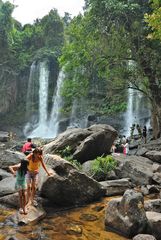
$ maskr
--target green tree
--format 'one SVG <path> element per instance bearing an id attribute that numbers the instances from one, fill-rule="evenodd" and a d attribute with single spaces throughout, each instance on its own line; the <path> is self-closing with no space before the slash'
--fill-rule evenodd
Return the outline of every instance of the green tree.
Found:
<path id="1" fill-rule="evenodd" d="M 87 101 L 91 102 L 89 111 L 90 110 L 101 113 L 108 113 L 117 111 L 125 109 L 125 104 L 120 104 L 123 100 L 120 92 L 124 90 L 124 81 L 121 86 L 118 76 L 123 79 L 126 77 L 126 73 L 121 68 L 121 63 L 116 64 L 115 60 L 112 59 L 114 54 L 111 50 L 111 46 L 107 45 L 107 41 L 110 44 L 104 36 L 99 34 L 99 29 L 96 28 L 95 22 L 92 21 L 93 17 L 91 12 L 87 12 L 84 16 L 80 15 L 74 18 L 67 29 L 66 34 L 66 43 L 60 61 L 63 66 L 66 73 L 66 79 L 63 90 L 63 95 L 66 99 L 66 103 L 70 106 L 74 99 L 81 99 L 82 96 L 87 97 Z M 121 38 L 120 34 L 115 32 L 113 36 L 113 40 L 111 43 L 115 44 L 116 34 L 119 38 L 123 42 L 126 47 L 126 44 L 125 40 Z M 111 67 L 112 69 L 115 64 L 115 75 L 111 71 Z M 99 97 L 101 92 L 101 101 L 96 101 L 97 95 L 99 99 Z M 120 46 L 115 45 L 115 52 Z M 107 61 L 107 55 L 108 55 L 111 60 Z M 114 87 L 114 82 L 118 83 L 116 88 L 116 83 Z M 115 98 L 111 97 L 115 94 Z M 68 110 L 67 106 L 64 107 Z"/>
<path id="2" fill-rule="evenodd" d="M 132 87 L 138 89 L 148 96 L 152 106 L 153 127 L 156 137 L 160 134 L 161 130 L 161 88 L 160 79 L 161 71 L 160 67 L 161 61 L 160 57 L 161 51 L 161 44 L 157 41 L 148 41 L 147 36 L 149 30 L 144 19 L 145 13 L 151 13 L 152 10 L 149 1 L 131 0 L 132 1 L 124 0 L 125 1 L 117 0 L 86 0 L 86 12 L 91 15 L 90 21 L 89 25 L 94 26 L 96 35 L 95 39 L 99 39 L 99 49 L 101 49 L 100 53 L 101 57 L 97 55 L 95 63 L 99 61 L 102 64 L 97 64 L 98 72 L 106 76 L 107 81 L 111 80 L 114 87 L 124 84 L 128 87 Z M 84 46 L 86 42 L 86 39 L 84 39 Z"/>
<path id="3" fill-rule="evenodd" d="M 148 36 L 150 39 L 159 39 L 161 42 L 161 4 L 160 0 L 153 0 L 152 3 L 153 12 L 150 14 L 145 14 L 145 19 L 148 23 L 148 24 L 150 27 L 152 31 L 152 33 L 149 33 Z"/>

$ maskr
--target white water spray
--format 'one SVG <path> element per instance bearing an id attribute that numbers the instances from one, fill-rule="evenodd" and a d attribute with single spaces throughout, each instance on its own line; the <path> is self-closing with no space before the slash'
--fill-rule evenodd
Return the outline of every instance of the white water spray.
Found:
<path id="1" fill-rule="evenodd" d="M 35 129 L 30 133 L 30 137 L 44 137 L 48 128 L 47 124 L 48 110 L 48 86 L 49 72 L 48 67 L 46 62 L 40 62 L 39 65 L 39 72 L 40 70 L 39 79 L 39 120 L 37 125 Z"/>
<path id="2" fill-rule="evenodd" d="M 60 71 L 57 82 L 56 90 L 56 94 L 53 97 L 53 104 L 50 117 L 49 122 L 48 136 L 54 137 L 57 136 L 59 128 L 59 122 L 61 114 L 61 112 L 60 111 L 63 104 L 62 98 L 61 95 L 61 89 L 63 82 L 64 78 L 64 74 L 63 71 Z"/>

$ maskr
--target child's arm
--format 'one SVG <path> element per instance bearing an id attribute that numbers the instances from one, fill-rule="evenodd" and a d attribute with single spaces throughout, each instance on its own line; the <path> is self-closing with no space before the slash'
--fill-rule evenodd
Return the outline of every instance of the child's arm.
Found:
<path id="1" fill-rule="evenodd" d="M 20 164 L 9 166 L 9 169 L 14 176 L 15 176 L 17 170 L 20 166 L 22 164 L 18 163 Z"/>
<path id="2" fill-rule="evenodd" d="M 41 160 L 40 159 L 42 166 L 46 172 L 49 177 L 50 175 L 50 174 L 47 169 L 45 164 L 44 163 L 42 157 Z"/>

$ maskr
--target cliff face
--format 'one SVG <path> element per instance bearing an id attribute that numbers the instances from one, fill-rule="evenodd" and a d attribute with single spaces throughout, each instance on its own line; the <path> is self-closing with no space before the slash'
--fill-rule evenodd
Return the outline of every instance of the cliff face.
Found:
<path id="1" fill-rule="evenodd" d="M 0 114 L 2 115 L 7 113 L 12 107 L 16 103 L 17 95 L 17 77 L 13 69 L 12 69 L 7 66 L 4 66 L 0 68 L 1 73 L 0 76 L 1 87 L 0 90 Z"/>
<path id="2" fill-rule="evenodd" d="M 26 119 L 26 108 L 27 94 L 30 74 L 30 70 L 31 66 L 26 67 L 23 71 L 19 72 L 19 74 L 15 71 L 13 67 L 12 68 L 6 65 L 2 65 L 4 66 L 0 66 L 0 81 L 1 85 L 0 92 L 0 126 L 3 130 L 6 126 L 11 126 L 18 127 L 24 124 L 29 119 Z M 56 58 L 54 59 L 47 59 L 48 63 L 49 71 L 49 97 L 48 95 L 49 107 L 52 103 L 52 100 L 53 92 L 55 88 L 58 75 L 59 71 L 59 66 Z M 37 97 L 38 99 L 39 91 L 39 78 L 37 78 L 36 81 L 36 87 Z M 39 111 L 38 110 L 38 105 L 35 101 L 35 112 Z M 37 65 L 44 59 L 39 59 L 36 63 Z"/>

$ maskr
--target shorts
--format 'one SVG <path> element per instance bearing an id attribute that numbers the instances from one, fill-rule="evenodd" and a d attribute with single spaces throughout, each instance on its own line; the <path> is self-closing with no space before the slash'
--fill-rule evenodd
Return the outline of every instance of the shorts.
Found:
<path id="1" fill-rule="evenodd" d="M 26 190 L 27 188 L 27 182 L 26 181 L 20 182 L 22 181 L 17 181 L 15 185 L 15 190 L 19 191 L 22 190 Z"/>
<path id="2" fill-rule="evenodd" d="M 27 182 L 28 184 L 32 182 L 36 183 L 37 185 L 38 181 L 38 172 L 34 172 L 28 171 L 26 176 Z"/>

